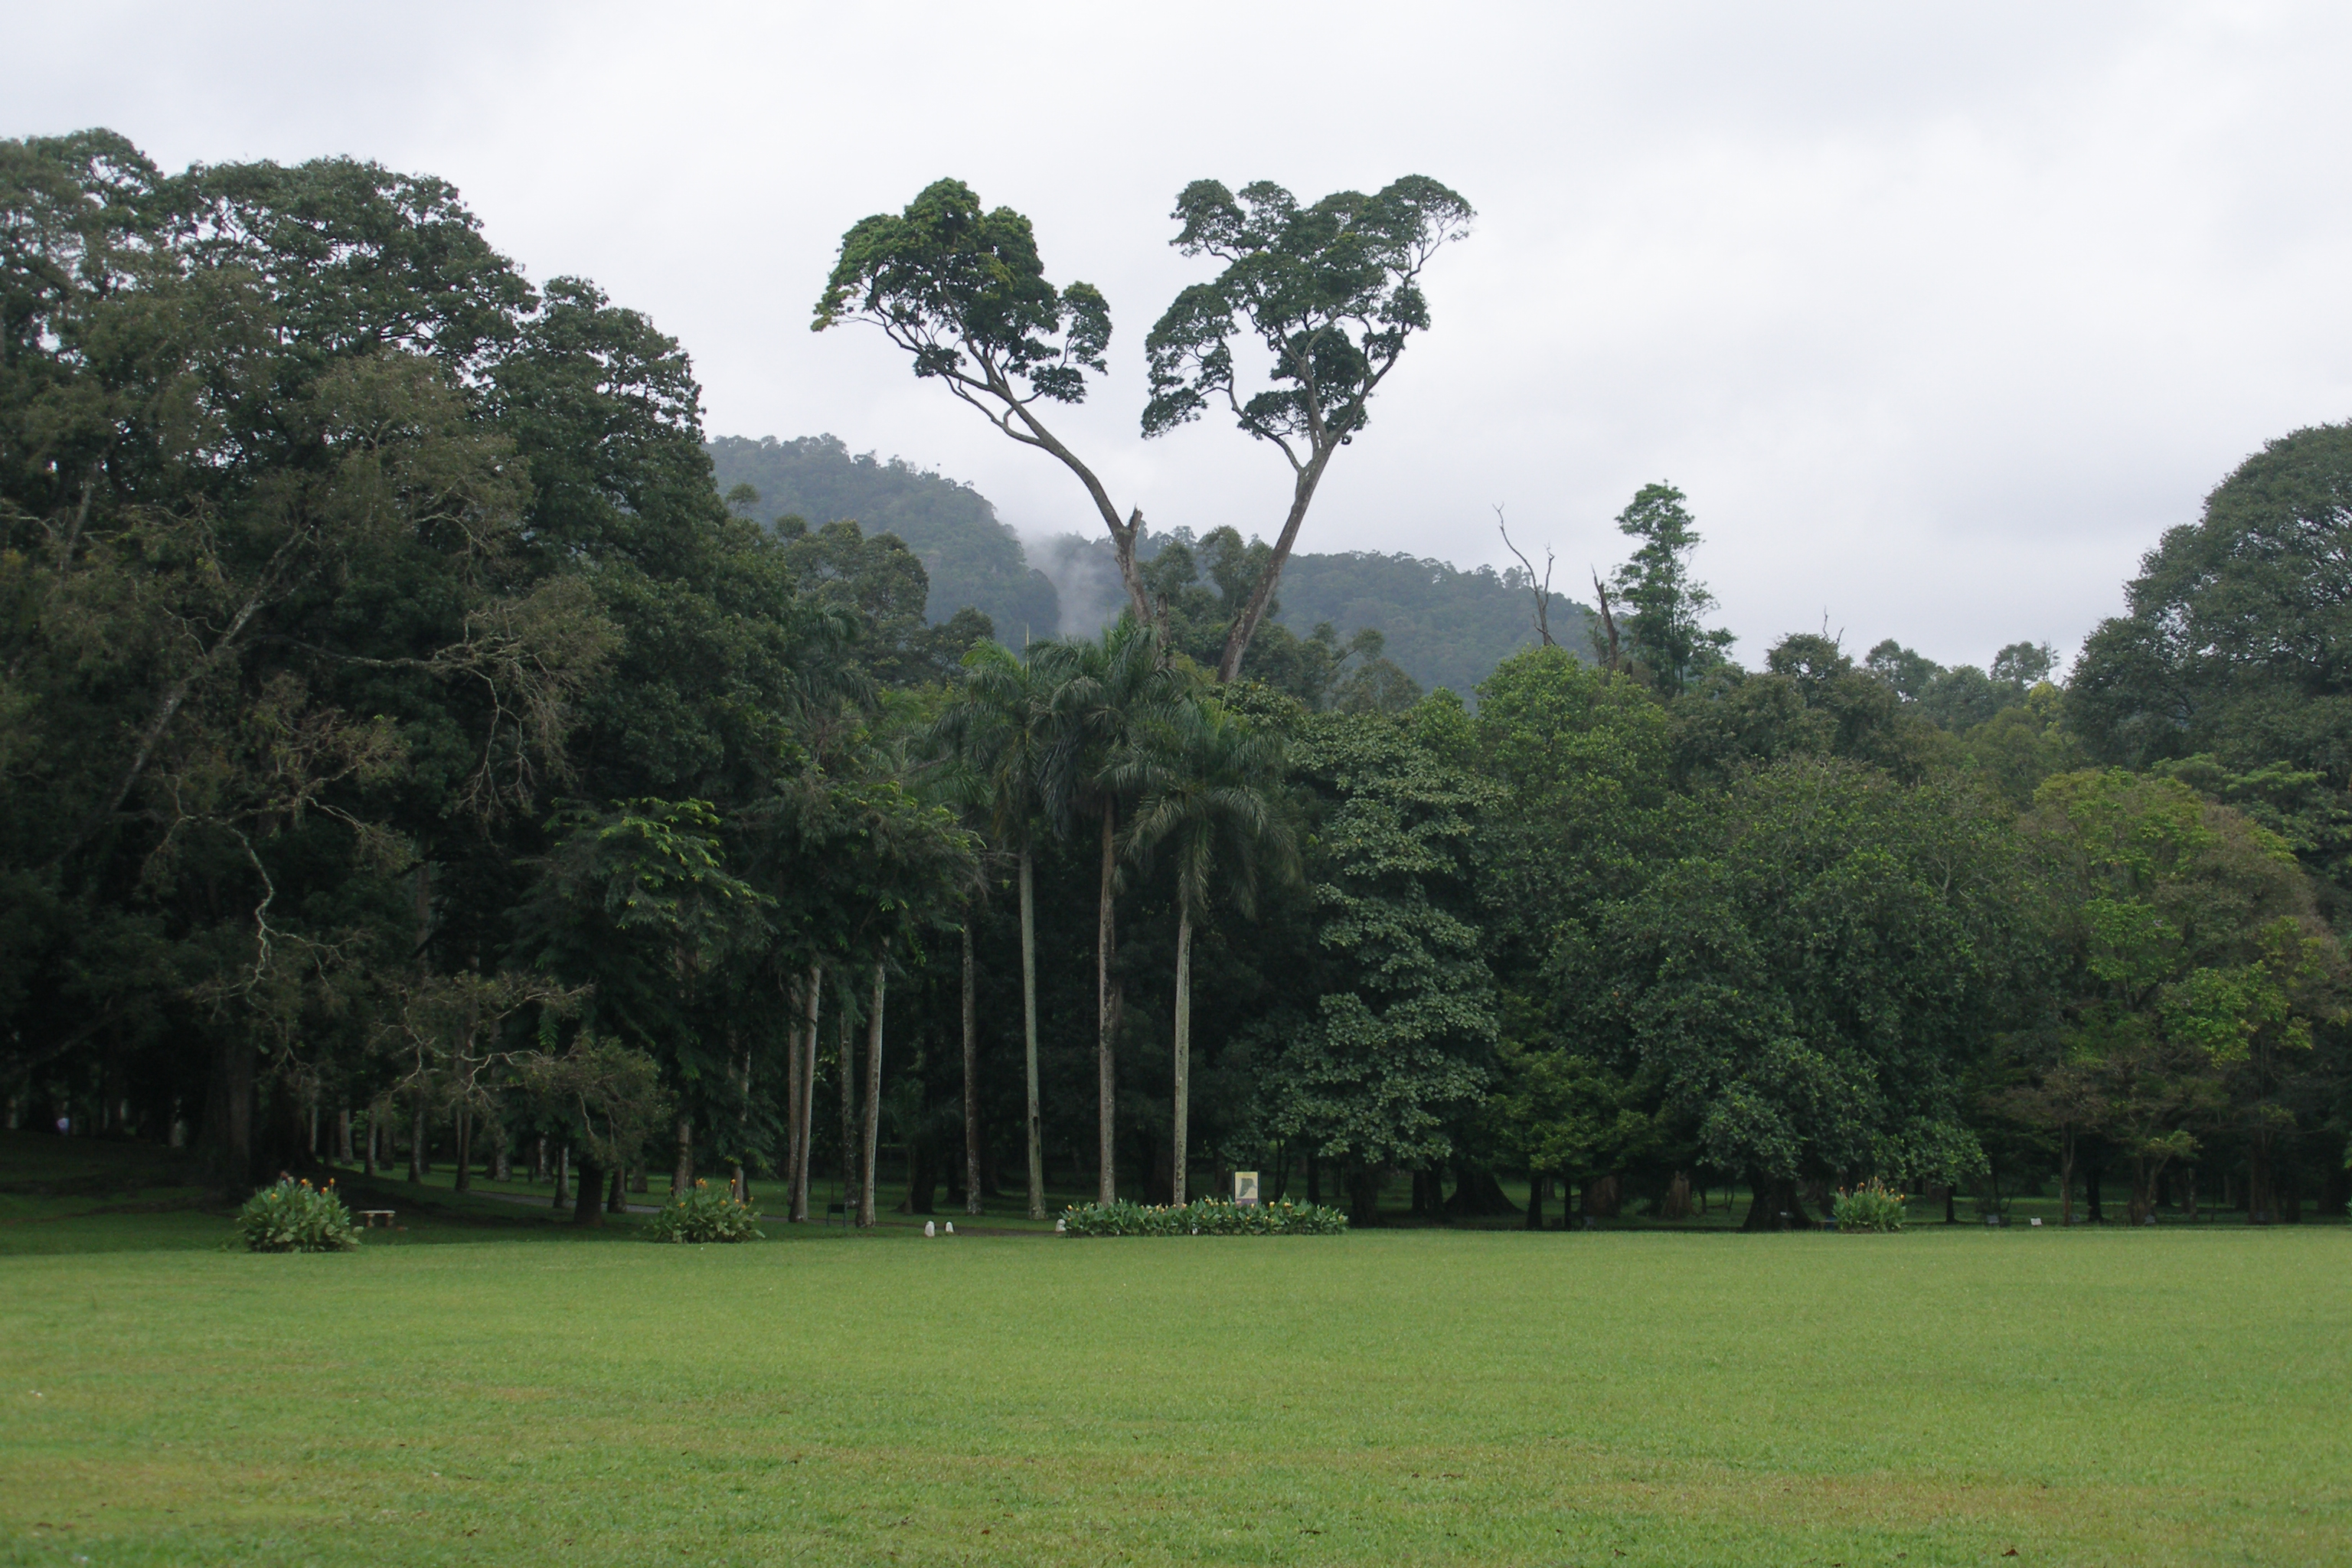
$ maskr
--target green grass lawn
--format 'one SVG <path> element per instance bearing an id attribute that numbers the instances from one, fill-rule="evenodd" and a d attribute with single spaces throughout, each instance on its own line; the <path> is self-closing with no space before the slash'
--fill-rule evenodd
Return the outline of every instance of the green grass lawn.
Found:
<path id="1" fill-rule="evenodd" d="M 1374 1231 L 1331 1239 L 1080 1241 L 1038 1237 L 810 1236 L 738 1247 L 657 1247 L 619 1228 L 596 1237 L 446 1194 L 407 1232 L 344 1257 L 257 1257 L 216 1249 L 226 1221 L 201 1209 L 129 1209 L 119 1192 L 15 1200 L 117 1208 L 68 1220 L 1 1213 L 0 1293 L 0 1562 L 49 1563 L 2344 1563 L 2352 1555 L 2352 1234 L 2338 1226 L 2077 1231 L 1927 1227 L 1895 1237 Z M 63 1225 L 118 1244 L 67 1249 L 24 1238 Z"/>

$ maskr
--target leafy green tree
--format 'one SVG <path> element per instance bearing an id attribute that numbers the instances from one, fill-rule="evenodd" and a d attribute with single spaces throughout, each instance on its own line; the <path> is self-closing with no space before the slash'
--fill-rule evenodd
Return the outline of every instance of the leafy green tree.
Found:
<path id="1" fill-rule="evenodd" d="M 1128 830 L 1129 851 L 1147 862 L 1162 851 L 1171 863 L 1176 886 L 1178 923 L 1174 984 L 1172 1205 L 1185 1204 L 1191 1144 L 1189 1133 L 1193 931 L 1222 886 L 1241 915 L 1254 916 L 1262 860 L 1280 877 L 1294 873 L 1297 851 L 1294 837 L 1278 811 L 1276 794 L 1284 765 L 1281 739 L 1207 698 L 1179 703 L 1145 724 L 1118 768 L 1125 791 L 1141 797 Z"/>
<path id="2" fill-rule="evenodd" d="M 1135 616 L 1148 623 L 1151 615 L 1136 574 L 1135 549 L 1143 522 L 1139 510 L 1123 519 L 1100 479 L 1043 422 L 1039 404 L 1083 402 L 1087 371 L 1101 375 L 1111 329 L 1108 302 L 1094 286 L 1076 281 L 1060 289 L 1046 280 L 1030 220 L 1010 208 L 985 209 L 970 186 L 951 179 L 934 182 L 898 215 L 877 214 L 848 230 L 817 306 L 812 330 L 823 331 L 854 319 L 876 325 L 912 359 L 916 375 L 939 380 L 1011 438 L 1055 457 L 1080 481 L 1106 523 Z"/>
<path id="3" fill-rule="evenodd" d="M 1655 1075 L 1668 1112 L 1691 1119 L 1708 1164 L 1749 1174 L 1756 1197 L 1748 1226 L 1770 1229 L 1780 1213 L 1801 1216 L 1799 1181 L 1875 1173 L 1890 1179 L 1954 1180 L 1981 1163 L 1963 1093 L 1968 1068 L 1989 1047 L 2005 1001 L 2018 897 L 2003 826 L 1968 793 L 1934 785 L 1904 787 L 1877 771 L 1834 761 L 1795 759 L 1752 772 L 1690 806 L 1676 827 L 1680 848 L 1633 891 L 1563 931 L 1553 958 L 1567 1033 L 1581 1040 L 1619 1042 L 1621 1069 Z"/>
<path id="4" fill-rule="evenodd" d="M 578 1184 L 574 1223 L 601 1226 L 605 1205 L 600 1202 L 601 1172 L 619 1173 L 634 1165 L 670 1109 L 670 1097 L 662 1086 L 660 1068 L 649 1054 L 614 1041 L 583 1033 L 562 1056 L 543 1051 L 522 1058 L 519 1064 L 519 1081 L 547 1115 L 566 1130 L 571 1145 L 583 1151 L 583 1169 Z"/>
<path id="5" fill-rule="evenodd" d="M 1682 492 L 1665 482 L 1643 485 L 1616 521 L 1621 532 L 1641 542 L 1632 557 L 1614 571 L 1612 583 L 1629 612 L 1622 618 L 1627 642 L 1623 652 L 1648 670 L 1661 690 L 1672 695 L 1683 693 L 1702 672 L 1721 663 L 1734 638 L 1728 631 L 1706 628 L 1701 622 L 1717 606 L 1713 595 L 1692 574 L 1691 558 L 1701 540 Z"/>
<path id="6" fill-rule="evenodd" d="M 1240 428 L 1279 450 L 1293 472 L 1292 499 L 1265 570 L 1234 619 L 1215 669 L 1220 682 L 1237 679 L 1329 460 L 1367 425 L 1370 399 L 1396 365 L 1410 336 L 1430 325 L 1420 276 L 1439 248 L 1465 236 L 1474 212 L 1460 195 L 1427 177 L 1412 174 L 1371 195 L 1343 190 L 1303 208 L 1289 191 L 1268 182 L 1252 183 L 1235 193 L 1215 181 L 1194 181 L 1179 195 L 1174 215 L 1182 226 L 1173 244 L 1186 257 L 1207 256 L 1223 265 L 1217 279 L 1182 289 L 1146 338 L 1151 394 L 1141 420 L 1146 436 L 1160 435 L 1197 417 L 1214 402 L 1232 414 Z M 1237 335 L 1253 339 L 1272 359 L 1266 387 L 1244 396 L 1233 345 Z"/>
<path id="7" fill-rule="evenodd" d="M 2273 1212 L 2279 1136 L 2297 1121 L 2288 1099 L 2314 1048 L 2315 1028 L 2341 1014 L 2342 947 L 2318 918 L 2307 879 L 2282 839 L 2176 781 L 2105 770 L 2060 774 L 2042 784 L 2024 827 L 2053 889 L 2058 1007 L 2046 1052 L 2053 1067 L 2086 1078 L 2103 1100 L 2102 1126 L 2134 1165 L 2133 1222 L 2147 1218 L 2163 1167 L 2198 1152 L 2197 1128 L 2232 1122 L 2248 1152 L 2251 1214 Z"/>
<path id="8" fill-rule="evenodd" d="M 2265 445 L 2210 493 L 2199 521 L 2168 529 L 2126 587 L 2128 613 L 2102 623 L 2086 641 L 2066 691 L 2067 721 L 2097 762 L 2133 767 L 2202 755 L 2228 773 L 2251 776 L 2272 767 L 2320 775 L 2334 798 L 2352 784 L 2352 671 L 2344 544 L 2352 521 L 2352 425 L 2303 429 Z M 2330 900 L 2340 903 L 2348 886 L 2340 843 L 2329 843 L 2322 817 L 2290 834 L 2311 868 L 2330 879 Z"/>
<path id="9" fill-rule="evenodd" d="M 1382 1167 L 1428 1168 L 1453 1155 L 1454 1128 L 1475 1107 L 1486 1085 L 1496 1029 L 1492 976 L 1481 954 L 1473 887 L 1472 841 L 1478 814 L 1494 801 L 1494 789 L 1422 742 L 1408 723 L 1387 716 L 1326 714 L 1297 717 L 1288 752 L 1308 813 L 1305 872 L 1317 913 L 1319 962 L 1303 1014 L 1275 1013 L 1258 1027 L 1275 1045 L 1261 1087 L 1268 1128 L 1318 1157 L 1346 1162 L 1352 1173 L 1355 1217 L 1370 1224 Z"/>

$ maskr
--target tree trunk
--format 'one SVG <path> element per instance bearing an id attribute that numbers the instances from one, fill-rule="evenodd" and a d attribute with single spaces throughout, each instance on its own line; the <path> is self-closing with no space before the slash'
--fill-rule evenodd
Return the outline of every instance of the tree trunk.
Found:
<path id="1" fill-rule="evenodd" d="M 2084 1175 L 2087 1221 L 2092 1224 L 2104 1224 L 2102 1202 L 2102 1177 L 2104 1173 L 2104 1150 L 2097 1150 L 2085 1163 Z"/>
<path id="2" fill-rule="evenodd" d="M 857 1224 L 870 1229 L 876 1223 L 876 1194 L 882 1049 L 884 1039 L 884 1008 L 886 994 L 886 973 L 884 962 L 877 960 L 875 965 L 868 1044 L 865 1067 L 866 1084 L 862 1137 L 863 1152 Z"/>
<path id="3" fill-rule="evenodd" d="M 1378 1203 L 1381 1174 L 1378 1167 L 1366 1164 L 1351 1167 L 1349 1182 L 1351 1212 L 1349 1222 L 1352 1227 L 1370 1227 L 1377 1223 Z"/>
<path id="4" fill-rule="evenodd" d="M 381 1102 L 370 1108 L 364 1146 L 363 1174 L 372 1180 L 379 1175 L 378 1144 L 383 1119 Z"/>
<path id="5" fill-rule="evenodd" d="M 981 1192 L 981 1125 L 978 1080 L 978 1056 L 975 973 L 971 928 L 967 921 L 961 931 L 962 967 L 961 1014 L 964 1094 L 965 1208 L 968 1215 L 980 1216 L 983 1208 Z"/>
<path id="6" fill-rule="evenodd" d="M 1530 1175 L 1529 1194 L 1525 1212 L 1524 1229 L 1539 1232 L 1544 1226 L 1543 1205 L 1546 1187 L 1550 1178 L 1548 1174 L 1538 1173 Z"/>
<path id="7" fill-rule="evenodd" d="M 1759 1173 L 1751 1178 L 1752 1201 L 1740 1229 L 1744 1232 L 1767 1232 L 1795 1228 L 1810 1228 L 1813 1223 L 1806 1210 L 1795 1180 L 1779 1179 Z"/>
<path id="8" fill-rule="evenodd" d="M 605 1202 L 606 1212 L 616 1215 L 625 1214 L 625 1171 L 624 1166 L 616 1165 L 610 1174 L 609 1188 Z"/>
<path id="9" fill-rule="evenodd" d="M 803 998 L 804 1011 L 800 1042 L 802 1090 L 797 1109 L 796 1159 L 791 1176 L 790 1218 L 793 1222 L 806 1223 L 809 1217 L 814 1090 L 822 990 L 822 967 L 813 960 Z"/>
<path id="10" fill-rule="evenodd" d="M 490 1164 L 490 1176 L 493 1181 L 502 1184 L 509 1182 L 512 1175 L 507 1129 L 501 1118 L 492 1122 L 493 1144 Z"/>
<path id="11" fill-rule="evenodd" d="M 346 1107 L 338 1111 L 336 1128 L 336 1158 L 339 1164 L 349 1166 L 354 1163 L 351 1110 Z"/>
<path id="12" fill-rule="evenodd" d="M 601 1199 L 601 1170 L 590 1161 L 583 1160 L 580 1163 L 576 1179 L 576 1205 L 574 1208 L 574 1224 L 601 1227 L 604 1223 L 604 1210 Z"/>
<path id="13" fill-rule="evenodd" d="M 430 1170 L 428 1143 L 429 1129 L 425 1089 L 421 1087 L 415 1091 L 412 1142 L 407 1177 L 411 1183 L 421 1183 Z"/>
<path id="14" fill-rule="evenodd" d="M 858 1136 L 856 1050 L 845 987 L 836 1024 L 837 1047 L 837 1069 L 840 1081 L 840 1147 L 844 1221 L 852 1223 L 858 1208 L 856 1152 Z"/>
<path id="15" fill-rule="evenodd" d="M 803 1080 L 802 1038 L 802 1005 L 796 987 L 790 990 L 785 1000 L 789 1013 L 786 1047 L 787 1081 L 787 1100 L 785 1110 L 785 1156 L 781 1171 L 786 1184 L 786 1218 L 791 1219 L 793 1195 L 797 1190 L 802 1125 L 801 1103 L 806 1089 Z"/>
<path id="16" fill-rule="evenodd" d="M 676 1118 L 674 1130 L 677 1147 L 677 1159 L 673 1175 L 673 1194 L 682 1194 L 690 1190 L 694 1184 L 695 1171 L 692 1143 L 692 1121 L 688 1114 L 682 1111 Z"/>
<path id="17" fill-rule="evenodd" d="M 1191 955 L 1192 923 L 1191 909 L 1180 900 L 1174 1008 L 1174 1082 L 1171 1184 L 1171 1204 L 1181 1206 L 1186 1203 L 1189 1147 L 1189 1064 L 1191 1025 Z"/>
<path id="18" fill-rule="evenodd" d="M 1442 1212 L 1446 1216 L 1457 1218 L 1512 1215 L 1521 1212 L 1503 1190 L 1490 1169 L 1464 1161 L 1456 1161 L 1454 1191 L 1442 1204 Z"/>
<path id="19" fill-rule="evenodd" d="M 1116 941 L 1114 899 L 1116 803 L 1107 800 L 1103 805 L 1098 894 L 1097 962 L 1098 997 L 1097 1040 L 1098 1096 L 1097 1201 L 1105 1205 L 1117 1202 L 1117 1166 L 1115 1139 L 1115 1054 L 1116 1010 L 1112 975 Z"/>
<path id="20" fill-rule="evenodd" d="M 904 1214 L 928 1215 L 937 1212 L 935 1200 L 939 1172 L 936 1154 L 929 1139 L 917 1139 L 910 1142 L 908 1151 L 908 1190 L 897 1211 Z"/>
<path id="21" fill-rule="evenodd" d="M 2062 1132 L 2060 1153 L 2061 1207 L 2061 1226 L 2065 1227 L 2074 1225 L 2074 1177 L 2076 1160 L 2076 1134 L 2071 1125 Z"/>
<path id="22" fill-rule="evenodd" d="M 253 1048 L 247 1041 L 231 1039 L 223 1041 L 216 1050 L 204 1126 L 205 1162 L 215 1180 L 225 1186 L 242 1189 L 254 1182 L 255 1064 Z"/>
<path id="23" fill-rule="evenodd" d="M 536 1185 L 546 1180 L 549 1174 L 547 1153 L 547 1140 L 542 1134 L 535 1140 L 533 1156 L 530 1179 L 530 1184 Z"/>
<path id="24" fill-rule="evenodd" d="M 456 1160 L 454 1191 L 469 1191 L 472 1159 L 472 1117 L 469 1108 L 461 1103 L 453 1109 L 453 1135 Z"/>
<path id="25" fill-rule="evenodd" d="M 1322 1199 L 1319 1160 L 1311 1149 L 1305 1156 L 1307 1200 L 1309 1205 L 1319 1205 Z"/>
<path id="26" fill-rule="evenodd" d="M 1027 1197 L 1029 1217 L 1041 1220 L 1045 1217 L 1038 1055 L 1033 859 L 1029 842 L 1024 835 L 1019 859 L 1019 890 L 1024 1006 Z"/>
<path id="27" fill-rule="evenodd" d="M 571 1201 L 567 1187 L 572 1175 L 569 1146 L 565 1145 L 561 1152 L 555 1166 L 551 1206 L 561 1211 Z"/>

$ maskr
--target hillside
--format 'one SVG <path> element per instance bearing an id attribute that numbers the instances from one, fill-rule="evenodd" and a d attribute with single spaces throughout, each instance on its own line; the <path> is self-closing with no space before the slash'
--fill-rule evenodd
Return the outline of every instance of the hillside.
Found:
<path id="1" fill-rule="evenodd" d="M 869 532 L 893 531 L 922 559 L 932 582 L 927 616 L 936 624 L 967 604 L 988 613 L 1001 639 L 1013 647 L 1066 631 L 1091 635 L 1124 604 L 1106 538 L 1066 535 L 1024 543 L 975 489 L 898 459 L 851 454 L 840 439 L 828 435 L 793 439 L 720 437 L 709 445 L 720 490 L 749 483 L 761 496 L 751 514 L 765 519 L 796 513 L 815 523 L 853 517 Z M 1277 619 L 1301 636 L 1328 620 L 1345 637 L 1370 626 L 1383 634 L 1386 655 L 1424 688 L 1449 687 L 1466 697 L 1501 659 L 1536 641 L 1532 599 L 1523 574 L 1405 555 L 1349 552 L 1295 555 L 1283 574 Z M 1554 637 L 1581 657 L 1590 653 L 1585 608 L 1555 592 L 1549 611 Z"/>
<path id="2" fill-rule="evenodd" d="M 993 505 L 970 487 L 895 458 L 880 461 L 871 453 L 853 455 L 837 437 L 824 435 L 787 440 L 724 437 L 708 446 L 721 494 L 747 483 L 760 495 L 750 514 L 764 520 L 796 514 L 817 525 L 843 519 L 856 519 L 866 533 L 891 531 L 921 559 L 931 584 L 926 618 L 939 623 L 968 605 L 990 616 L 999 637 L 1018 644 L 1024 630 L 1036 638 L 1055 635 L 1061 618 L 1053 583 L 1028 566 L 1016 533 L 997 518 Z"/>
<path id="3" fill-rule="evenodd" d="M 1382 632 L 1386 655 L 1428 690 L 1444 685 L 1468 699 L 1475 687 L 1505 657 L 1537 641 L 1532 592 L 1520 571 L 1499 574 L 1487 565 L 1464 570 L 1440 561 L 1406 555 L 1350 552 L 1296 555 L 1284 571 L 1278 593 L 1282 622 L 1302 636 L 1325 620 L 1346 634 L 1369 626 Z M 1548 614 L 1554 639 L 1582 658 L 1591 656 L 1585 609 L 1554 592 Z"/>

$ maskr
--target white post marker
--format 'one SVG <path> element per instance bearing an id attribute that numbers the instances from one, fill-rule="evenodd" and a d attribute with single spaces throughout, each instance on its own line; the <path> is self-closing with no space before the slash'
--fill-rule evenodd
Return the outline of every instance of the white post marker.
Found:
<path id="1" fill-rule="evenodd" d="M 1254 1206 L 1259 1204 L 1259 1173 L 1253 1171 L 1234 1173 L 1234 1201 L 1237 1206 Z"/>
<path id="2" fill-rule="evenodd" d="M 935 1222 L 926 1220 L 923 1232 L 926 1237 L 934 1237 L 938 1235 Z"/>
<path id="3" fill-rule="evenodd" d="M 954 1226 L 952 1221 L 947 1221 L 944 1226 L 944 1233 L 950 1236 L 954 1235 Z"/>

